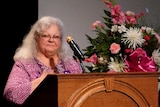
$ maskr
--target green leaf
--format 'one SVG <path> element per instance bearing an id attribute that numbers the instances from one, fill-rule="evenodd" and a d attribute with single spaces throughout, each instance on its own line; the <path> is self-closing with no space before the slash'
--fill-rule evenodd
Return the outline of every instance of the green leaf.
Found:
<path id="1" fill-rule="evenodd" d="M 111 13 L 109 11 L 105 10 L 104 11 L 105 15 L 109 17 L 111 17 Z"/>

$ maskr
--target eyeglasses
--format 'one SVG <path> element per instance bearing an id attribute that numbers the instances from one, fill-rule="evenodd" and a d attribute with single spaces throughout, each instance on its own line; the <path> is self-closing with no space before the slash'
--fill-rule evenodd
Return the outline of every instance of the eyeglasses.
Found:
<path id="1" fill-rule="evenodd" d="M 48 35 L 42 34 L 44 35 L 39 35 L 39 37 L 45 40 L 48 40 L 52 38 L 55 40 L 59 40 L 63 37 L 59 36 L 52 36 L 52 37 L 49 35 Z"/>

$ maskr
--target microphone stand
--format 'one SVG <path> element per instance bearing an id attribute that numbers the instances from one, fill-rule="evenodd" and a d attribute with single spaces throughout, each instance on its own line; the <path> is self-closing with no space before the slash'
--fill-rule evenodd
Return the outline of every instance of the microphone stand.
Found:
<path id="1" fill-rule="evenodd" d="M 79 59 L 80 64 L 83 71 L 84 74 L 86 72 L 84 66 L 84 65 L 81 59 Z"/>
<path id="2" fill-rule="evenodd" d="M 74 55 L 73 57 L 76 61 L 78 59 L 83 72 L 84 74 L 86 72 L 85 69 L 83 62 L 84 61 L 80 58 Z"/>

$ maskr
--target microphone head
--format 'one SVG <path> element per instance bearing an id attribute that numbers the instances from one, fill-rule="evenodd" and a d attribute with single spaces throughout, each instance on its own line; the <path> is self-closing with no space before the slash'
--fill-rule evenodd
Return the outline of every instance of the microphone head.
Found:
<path id="1" fill-rule="evenodd" d="M 68 43 L 74 39 L 70 36 L 68 36 L 67 35 L 66 40 Z"/>
<path id="2" fill-rule="evenodd" d="M 67 36 L 66 40 L 67 42 L 70 46 L 73 51 L 75 56 L 79 58 L 77 59 L 84 60 L 84 56 L 79 47 L 73 40 L 74 39 L 70 36 Z"/>

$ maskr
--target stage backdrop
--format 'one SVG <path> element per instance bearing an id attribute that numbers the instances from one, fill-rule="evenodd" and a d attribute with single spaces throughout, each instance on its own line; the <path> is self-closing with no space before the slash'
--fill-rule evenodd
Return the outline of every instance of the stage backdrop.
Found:
<path id="1" fill-rule="evenodd" d="M 97 20 L 99 20 L 103 21 L 102 16 L 104 15 L 103 10 L 104 9 L 106 9 L 106 6 L 103 2 L 102 4 L 102 0 L 39 0 L 39 6 L 38 17 L 44 16 L 45 15 L 49 15 L 53 16 L 58 17 L 64 22 L 65 28 L 65 35 L 71 35 L 75 41 L 81 47 L 79 48 L 84 48 L 88 45 L 88 41 L 86 39 L 85 34 L 93 35 L 94 38 L 94 35 L 90 28 L 92 23 Z M 160 18 L 159 11 L 160 13 L 160 8 L 159 3 L 160 5 L 160 0 L 139 0 L 141 1 L 135 0 L 114 0 L 119 4 L 120 4 L 123 11 L 127 11 L 128 10 L 138 12 L 136 13 L 142 12 L 142 11 L 147 13 L 147 22 L 154 26 L 155 27 L 158 25 L 160 25 Z M 72 55 L 73 52 L 71 51 L 70 50 L 69 55 Z"/>

